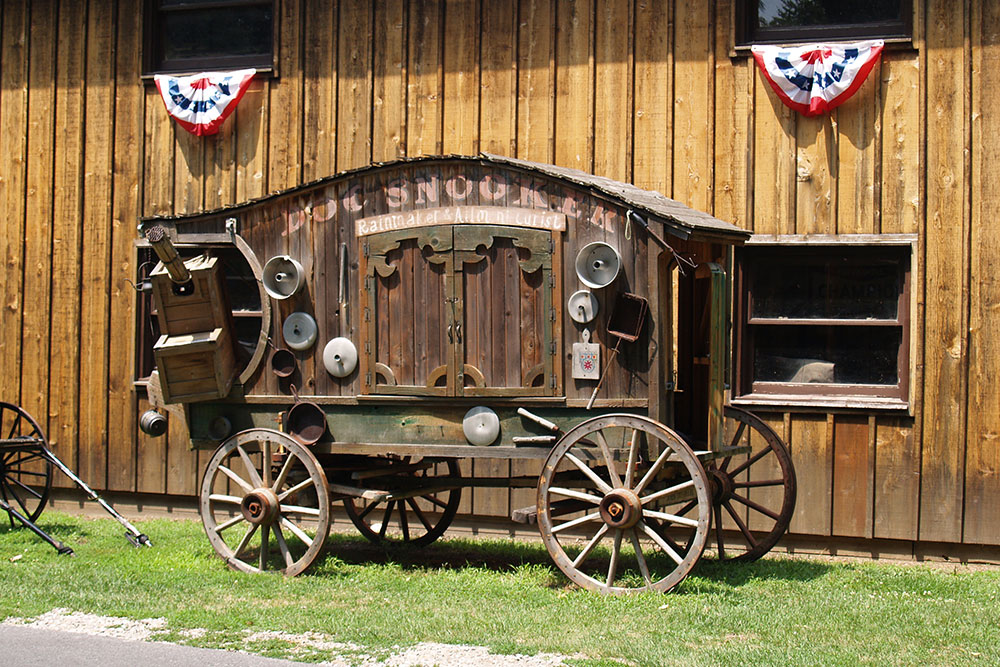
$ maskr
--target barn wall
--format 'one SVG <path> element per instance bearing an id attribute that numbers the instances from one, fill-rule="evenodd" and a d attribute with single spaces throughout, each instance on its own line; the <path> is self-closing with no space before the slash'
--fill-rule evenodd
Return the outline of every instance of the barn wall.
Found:
<path id="1" fill-rule="evenodd" d="M 199 139 L 174 126 L 151 84 L 140 79 L 141 4 L 135 0 L 3 0 L 0 26 L 0 398 L 22 405 L 46 425 L 53 449 L 97 489 L 192 495 L 207 454 L 188 451 L 183 424 L 173 417 L 167 437 L 148 439 L 135 428 L 147 401 L 132 385 L 136 216 L 180 213 L 234 203 L 343 170 L 406 155 L 488 151 L 583 169 L 653 189 L 760 233 L 919 233 L 914 285 L 917 296 L 914 414 L 786 412 L 765 415 L 789 443 L 799 476 L 799 500 L 791 531 L 806 535 L 1000 544 L 1000 401 L 993 382 L 1000 350 L 1000 191 L 991 185 L 990 168 L 1000 162 L 1000 84 L 1000 7 L 985 1 L 917 0 L 914 47 L 890 49 L 856 96 L 829 116 L 805 119 L 779 104 L 747 55 L 730 56 L 731 0 L 486 0 L 280 1 L 279 77 L 259 76 L 219 135 Z M 502 514 L 529 499 L 476 491 L 472 511 Z"/>

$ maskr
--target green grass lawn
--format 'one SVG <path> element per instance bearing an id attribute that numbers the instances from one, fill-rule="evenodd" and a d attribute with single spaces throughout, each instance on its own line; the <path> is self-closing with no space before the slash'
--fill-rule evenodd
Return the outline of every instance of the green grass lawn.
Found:
<path id="1" fill-rule="evenodd" d="M 118 524 L 109 519 L 89 520 L 46 511 L 40 525 L 76 550 L 77 558 L 61 556 L 25 529 L 11 530 L 5 516 L 0 532 L 0 618 L 35 616 L 55 608 L 129 618 L 165 617 L 169 629 L 162 638 L 208 647 L 231 647 L 244 630 L 313 631 L 375 651 L 427 641 L 487 646 L 499 654 L 548 652 L 574 656 L 570 664 L 878 664 L 1000 664 L 1000 570 L 769 558 L 749 565 L 702 562 L 674 592 L 609 598 L 571 587 L 540 545 L 508 541 L 443 540 L 424 549 L 385 551 L 353 536 L 331 535 L 325 554 L 307 575 L 289 579 L 232 572 L 213 553 L 198 522 L 161 520 L 140 522 L 156 547 L 136 550 L 127 543 Z M 317 661 L 331 658 L 328 650 L 295 654 L 289 643 L 271 639 L 250 647 L 267 655 Z M 194 640 L 182 632 L 193 627 L 208 631 Z"/>

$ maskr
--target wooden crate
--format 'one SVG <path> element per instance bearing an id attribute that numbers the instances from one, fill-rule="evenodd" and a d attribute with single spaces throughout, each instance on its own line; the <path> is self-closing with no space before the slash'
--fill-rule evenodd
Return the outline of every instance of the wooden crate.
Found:
<path id="1" fill-rule="evenodd" d="M 183 262 L 192 275 L 188 291 L 182 292 L 171 280 L 163 264 L 159 262 L 150 275 L 153 286 L 153 297 L 161 333 L 168 336 L 175 336 L 200 332 L 209 332 L 220 327 L 231 330 L 231 314 L 223 283 L 224 278 L 219 258 L 202 255 Z"/>
<path id="2" fill-rule="evenodd" d="M 217 327 L 210 331 L 171 336 L 162 335 L 154 346 L 156 365 L 160 374 L 163 397 L 166 403 L 194 402 L 222 398 L 228 395 L 236 371 L 235 356 L 229 328 Z"/>

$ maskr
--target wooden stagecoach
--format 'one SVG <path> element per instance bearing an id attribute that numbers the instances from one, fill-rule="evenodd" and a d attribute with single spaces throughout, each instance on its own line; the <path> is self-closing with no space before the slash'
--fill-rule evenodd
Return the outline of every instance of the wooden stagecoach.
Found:
<path id="1" fill-rule="evenodd" d="M 146 276 L 147 312 L 140 325 L 154 352 L 149 394 L 159 409 L 183 410 L 194 447 L 214 450 L 200 490 L 200 509 L 210 544 L 231 567 L 299 574 L 320 555 L 329 529 L 332 503 L 341 501 L 351 522 L 371 541 L 429 544 L 446 530 L 472 488 L 537 490 L 537 500 L 513 508 L 513 519 L 535 524 L 558 567 L 579 585 L 604 592 L 671 588 L 687 575 L 709 542 L 717 558 L 751 560 L 767 552 L 787 528 L 795 498 L 794 474 L 786 448 L 771 428 L 753 415 L 727 405 L 732 247 L 745 241 L 749 233 L 653 192 L 572 170 L 490 155 L 402 160 L 349 172 L 231 208 L 194 215 L 145 219 L 140 226 L 139 254 L 157 267 Z M 142 421 L 155 429 L 155 414 Z"/>

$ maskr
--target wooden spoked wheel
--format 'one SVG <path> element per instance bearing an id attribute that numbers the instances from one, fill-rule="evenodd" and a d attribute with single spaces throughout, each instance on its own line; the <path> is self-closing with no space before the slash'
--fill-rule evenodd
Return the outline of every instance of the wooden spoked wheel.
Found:
<path id="1" fill-rule="evenodd" d="M 330 503 L 326 476 L 312 453 L 285 433 L 256 427 L 233 435 L 218 448 L 209 462 L 201 487 L 200 510 L 205 531 L 215 551 L 231 568 L 246 572 L 280 572 L 289 576 L 297 575 L 310 566 L 320 553 L 328 536 L 330 521 Z"/>
<path id="2" fill-rule="evenodd" d="M 787 448 L 774 430 L 754 414 L 728 405 L 724 411 L 726 443 L 730 447 L 750 445 L 751 452 L 709 461 L 706 466 L 712 492 L 713 520 L 710 551 L 718 560 L 750 562 L 758 559 L 772 549 L 786 531 L 793 513 L 796 497 L 796 483 L 793 465 Z M 688 503 L 677 512 L 683 516 L 693 512 L 694 505 Z"/>
<path id="3" fill-rule="evenodd" d="M 52 463 L 45 455 L 47 444 L 41 428 L 28 413 L 19 407 L 5 402 L 0 402 L 0 495 L 6 503 L 34 523 L 43 510 L 51 489 L 52 479 Z M 14 516 L 8 516 L 13 527 Z"/>
<path id="4" fill-rule="evenodd" d="M 697 562 L 704 548 L 710 525 L 711 501 L 706 473 L 693 452 L 676 433 L 651 419 L 628 414 L 611 414 L 584 421 L 566 433 L 547 456 L 539 481 L 537 501 L 539 530 L 548 551 L 558 567 L 577 585 L 603 593 L 616 594 L 647 590 L 665 592 L 683 580 Z M 693 532 L 682 547 L 671 535 L 678 528 Z M 692 503 L 698 510 L 679 517 L 674 509 Z"/>
<path id="5" fill-rule="evenodd" d="M 456 515 L 461 498 L 461 488 L 451 486 L 439 477 L 445 473 L 452 484 L 461 476 L 458 464 L 453 458 L 434 464 L 421 465 L 420 459 L 414 462 L 407 456 L 397 460 L 379 460 L 379 466 L 385 466 L 385 474 L 378 477 L 372 477 L 366 486 L 370 488 L 391 490 L 393 499 L 381 498 L 372 499 L 348 498 L 343 501 L 348 516 L 364 537 L 377 544 L 394 543 L 422 546 L 432 543 L 446 531 Z"/>

